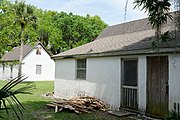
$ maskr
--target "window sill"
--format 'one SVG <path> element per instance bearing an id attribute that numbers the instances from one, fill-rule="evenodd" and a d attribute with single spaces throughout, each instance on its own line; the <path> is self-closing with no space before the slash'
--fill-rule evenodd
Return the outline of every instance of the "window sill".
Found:
<path id="1" fill-rule="evenodd" d="M 85 79 L 77 78 L 74 80 L 87 80 Z"/>

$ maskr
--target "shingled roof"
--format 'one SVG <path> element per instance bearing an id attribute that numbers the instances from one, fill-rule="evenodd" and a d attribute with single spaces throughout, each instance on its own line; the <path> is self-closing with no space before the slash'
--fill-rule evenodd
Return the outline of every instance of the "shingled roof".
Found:
<path id="1" fill-rule="evenodd" d="M 20 48 L 20 47 L 21 46 L 17 47 L 14 48 L 10 51 L 4 54 L 2 58 L 1 57 L 1 61 L 14 61 L 19 60 Z M 35 48 L 38 46 L 36 45 L 41 45 L 43 48 L 47 53 L 47 55 L 48 53 L 50 57 L 51 55 L 51 54 L 45 47 L 42 43 L 38 41 L 35 45 L 36 46 L 32 47 L 29 45 L 24 45 L 23 48 L 23 58 Z"/>
<path id="2" fill-rule="evenodd" d="M 10 52 L 8 52 L 5 54 L 4 55 L 1 60 L 4 61 L 12 61 L 19 60 L 20 48 L 21 47 L 17 47 L 13 48 Z M 34 48 L 28 45 L 24 45 L 23 48 L 23 57 L 24 57 Z"/>
<path id="3" fill-rule="evenodd" d="M 120 24 L 108 27 L 92 42 L 86 44 L 76 48 L 69 50 L 53 56 L 53 58 L 75 57 L 78 56 L 85 56 L 100 55 L 108 53 L 109 54 L 113 52 L 121 52 L 128 51 L 129 54 L 135 51 L 149 49 L 147 50 L 152 50 L 152 46 L 151 44 L 154 40 L 155 35 L 155 31 L 148 23 L 148 19 L 147 18 L 125 23 L 124 24 Z M 164 44 L 160 47 L 167 48 L 172 48 L 173 46 L 180 47 L 180 40 L 176 40 L 180 38 L 180 33 L 177 34 L 177 39 L 172 42 L 167 43 L 169 44 Z M 168 22 L 164 27 L 163 25 L 162 31 L 166 32 L 164 31 L 170 30 L 170 31 L 174 30 L 174 23 L 172 20 L 168 20 Z"/>

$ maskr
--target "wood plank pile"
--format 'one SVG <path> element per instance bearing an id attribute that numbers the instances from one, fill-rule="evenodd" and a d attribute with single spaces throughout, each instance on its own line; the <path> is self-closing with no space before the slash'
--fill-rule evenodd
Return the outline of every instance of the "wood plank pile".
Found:
<path id="1" fill-rule="evenodd" d="M 67 109 L 71 111 L 75 111 L 74 112 L 79 114 L 82 113 L 91 113 L 91 111 L 99 110 L 106 111 L 106 107 L 104 103 L 100 100 L 95 98 L 96 97 L 85 96 L 81 96 L 81 97 L 70 99 L 69 100 L 63 99 L 57 100 L 59 101 L 52 102 L 49 104 L 46 105 L 49 107 L 53 107 L 55 108 L 55 112 L 62 111 L 63 109 Z"/>

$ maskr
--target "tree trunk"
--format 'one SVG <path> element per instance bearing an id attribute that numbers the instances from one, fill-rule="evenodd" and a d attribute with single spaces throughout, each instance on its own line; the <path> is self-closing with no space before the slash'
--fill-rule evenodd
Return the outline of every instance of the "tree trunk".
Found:
<path id="1" fill-rule="evenodd" d="M 159 25 L 156 26 L 155 34 L 157 42 L 157 51 L 159 52 L 160 43 L 161 31 L 161 26 Z"/>
<path id="2" fill-rule="evenodd" d="M 20 50 L 19 59 L 19 63 L 18 74 L 19 78 L 22 74 L 22 64 L 23 54 L 23 50 L 24 42 L 22 36 L 22 35 L 24 28 L 21 28 L 20 34 L 19 36 L 21 43 Z"/>
<path id="3" fill-rule="evenodd" d="M 156 26 L 155 30 L 156 28 L 155 34 L 157 42 L 157 52 L 159 52 L 160 43 L 161 33 L 161 24 L 159 24 L 156 20 Z M 160 16 L 161 12 L 160 14 L 159 9 L 158 10 L 157 13 L 157 17 L 160 21 Z"/>

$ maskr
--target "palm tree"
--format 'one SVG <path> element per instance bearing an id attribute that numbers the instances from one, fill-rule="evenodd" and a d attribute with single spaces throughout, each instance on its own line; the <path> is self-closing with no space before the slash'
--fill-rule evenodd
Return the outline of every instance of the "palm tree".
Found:
<path id="1" fill-rule="evenodd" d="M 33 89 L 34 88 L 34 84 L 26 84 L 28 85 L 15 90 L 11 90 L 20 83 L 28 77 L 20 76 L 19 76 L 15 78 L 10 81 L 0 89 L 0 111 L 2 110 L 6 110 L 7 114 L 9 114 L 8 111 L 8 109 L 6 101 L 8 102 L 10 108 L 12 108 L 12 109 L 16 115 L 18 119 L 20 119 L 20 115 L 23 115 L 22 110 L 25 109 L 18 99 L 15 95 L 18 94 L 30 94 L 29 90 Z M 3 118 L 1 115 L 0 118 Z"/>
<path id="2" fill-rule="evenodd" d="M 15 16 L 15 23 L 19 25 L 20 26 L 19 39 L 21 43 L 20 51 L 19 62 L 20 62 L 19 66 L 19 70 L 18 75 L 20 76 L 22 73 L 22 66 L 23 52 L 23 48 L 25 37 L 25 36 L 24 32 L 27 26 L 31 26 L 36 29 L 36 16 L 34 15 L 34 11 L 33 6 L 29 5 L 26 5 L 24 1 L 19 1 L 21 2 L 16 1 L 14 5 L 13 12 L 14 10 Z"/>
<path id="3" fill-rule="evenodd" d="M 141 10 L 145 10 L 145 12 L 148 12 L 148 17 L 149 21 L 153 28 L 155 28 L 156 32 L 155 32 L 157 43 L 157 48 L 159 48 L 159 44 L 160 44 L 159 40 L 161 36 L 161 26 L 166 23 L 167 23 L 167 19 L 172 17 L 171 16 L 169 13 L 171 4 L 170 5 L 170 0 L 135 0 L 134 3 L 136 4 L 135 7 L 135 8 L 138 7 L 142 7 Z"/>
<path id="4" fill-rule="evenodd" d="M 174 8 L 176 12 L 177 10 L 176 14 L 176 18 L 175 16 L 176 21 L 174 22 L 176 22 L 177 30 L 180 30 L 180 1 L 178 0 L 173 0 L 174 2 Z"/>

